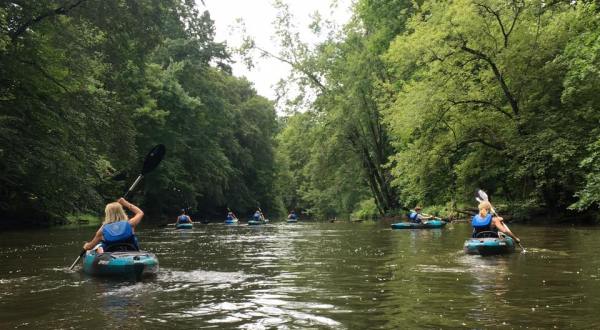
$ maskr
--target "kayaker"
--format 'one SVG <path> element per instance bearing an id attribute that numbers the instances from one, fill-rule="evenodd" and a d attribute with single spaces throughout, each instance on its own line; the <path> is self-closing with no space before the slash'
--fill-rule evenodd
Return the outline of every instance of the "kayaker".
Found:
<path id="1" fill-rule="evenodd" d="M 288 219 L 291 220 L 297 220 L 298 218 L 298 217 L 293 209 L 288 216 Z"/>
<path id="2" fill-rule="evenodd" d="M 478 205 L 479 213 L 473 216 L 471 223 L 473 227 L 473 232 L 472 237 L 476 237 L 478 233 L 486 231 L 490 231 L 498 233 L 499 231 L 514 239 L 518 244 L 520 241 L 520 239 L 510 231 L 510 229 L 504 225 L 502 217 L 497 216 L 493 216 L 491 212 L 491 205 L 488 201 L 483 201 Z"/>
<path id="3" fill-rule="evenodd" d="M 186 214 L 186 210 L 184 209 L 180 210 L 182 211 L 181 215 L 177 218 L 176 224 L 188 223 L 192 223 L 192 219 Z"/>
<path id="4" fill-rule="evenodd" d="M 237 218 L 233 212 L 229 211 L 226 218 L 229 222 L 230 221 L 237 220 Z"/>
<path id="5" fill-rule="evenodd" d="M 256 221 L 260 221 L 264 220 L 264 217 L 261 211 L 260 210 L 256 210 L 256 211 L 253 216 L 253 219 Z"/>
<path id="6" fill-rule="evenodd" d="M 413 209 L 415 210 L 409 214 L 409 218 L 410 222 L 415 223 L 423 223 L 424 220 L 429 220 L 434 218 L 434 216 L 426 215 L 422 214 L 421 211 L 421 207 L 417 206 Z"/>
<path id="7" fill-rule="evenodd" d="M 133 204 L 128 202 L 124 198 L 120 198 L 117 202 L 107 204 L 105 208 L 105 220 L 91 241 L 84 244 L 83 249 L 87 250 L 96 249 L 97 253 L 102 253 L 110 248 L 111 246 L 125 244 L 130 245 L 132 249 L 139 250 L 137 239 L 135 235 L 135 228 L 140 222 L 144 215 L 143 211 Z M 123 208 L 124 207 L 135 213 L 133 217 L 129 219 Z"/>

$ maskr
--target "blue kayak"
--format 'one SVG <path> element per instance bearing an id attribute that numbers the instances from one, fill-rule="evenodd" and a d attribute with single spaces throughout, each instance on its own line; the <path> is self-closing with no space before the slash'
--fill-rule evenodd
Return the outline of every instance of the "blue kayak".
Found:
<path id="1" fill-rule="evenodd" d="M 234 225 L 238 224 L 238 219 L 226 219 L 224 223 L 227 225 Z"/>
<path id="2" fill-rule="evenodd" d="M 405 222 L 392 224 L 391 227 L 394 229 L 430 229 L 441 228 L 447 224 L 447 222 L 439 220 L 431 220 L 421 223 L 415 223 Z"/>
<path id="3" fill-rule="evenodd" d="M 191 223 L 177 223 L 175 227 L 177 228 L 175 229 L 191 229 L 193 228 L 193 224 Z"/>
<path id="4" fill-rule="evenodd" d="M 268 221 L 267 219 L 263 220 L 257 220 L 251 219 L 248 221 L 248 225 L 260 225 L 268 223 Z"/>
<path id="5" fill-rule="evenodd" d="M 83 260 L 83 271 L 87 274 L 95 276 L 130 277 L 138 278 L 154 275 L 158 271 L 159 267 L 158 259 L 154 254 L 142 251 L 107 252 L 99 254 L 94 251 L 87 251 Z"/>
<path id="6" fill-rule="evenodd" d="M 510 253 L 515 251 L 515 243 L 513 239 L 509 237 L 485 237 L 481 238 L 471 238 L 465 241 L 464 245 L 464 249 L 465 253 L 469 254 L 492 255 L 503 254 Z"/>

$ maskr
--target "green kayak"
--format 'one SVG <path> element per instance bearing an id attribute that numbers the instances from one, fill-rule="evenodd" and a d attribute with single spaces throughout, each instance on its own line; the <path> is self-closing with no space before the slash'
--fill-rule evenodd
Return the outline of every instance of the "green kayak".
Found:
<path id="1" fill-rule="evenodd" d="M 94 251 L 87 251 L 83 260 L 83 271 L 87 274 L 95 276 L 126 277 L 138 278 L 154 275 L 158 270 L 159 266 L 157 257 L 153 254 L 148 252 L 142 251 L 107 252 L 99 254 Z"/>
<path id="2" fill-rule="evenodd" d="M 515 251 L 515 242 L 511 237 L 503 236 L 501 237 L 479 237 L 467 239 L 464 244 L 464 249 L 465 253 L 469 254 L 490 255 L 495 255 L 502 254 L 511 253 Z"/>
<path id="3" fill-rule="evenodd" d="M 415 223 L 405 222 L 392 224 L 391 227 L 394 229 L 430 229 L 441 228 L 447 224 L 447 222 L 439 220 L 430 220 L 422 223 Z"/>
<path id="4" fill-rule="evenodd" d="M 177 223 L 175 227 L 177 228 L 175 229 L 191 229 L 193 228 L 193 224 L 191 223 Z"/>

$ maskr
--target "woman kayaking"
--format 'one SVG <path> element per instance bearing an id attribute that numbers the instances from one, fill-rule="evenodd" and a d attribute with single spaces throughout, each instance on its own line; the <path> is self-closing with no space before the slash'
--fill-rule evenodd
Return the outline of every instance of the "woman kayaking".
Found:
<path id="1" fill-rule="evenodd" d="M 96 249 L 97 253 L 102 253 L 106 250 L 108 251 L 112 246 L 121 245 L 126 246 L 133 250 L 139 250 L 137 239 L 135 235 L 135 228 L 140 222 L 144 215 L 143 211 L 133 204 L 128 202 L 124 198 L 120 198 L 117 202 L 107 204 L 105 208 L 105 220 L 91 241 L 84 244 L 83 249 L 86 250 Z M 129 219 L 123 208 L 124 207 L 135 213 L 133 217 Z"/>
<path id="2" fill-rule="evenodd" d="M 192 219 L 186 214 L 186 210 L 182 208 L 180 216 L 178 216 L 176 223 L 177 224 L 190 223 L 190 224 L 192 223 Z"/>
<path id="3" fill-rule="evenodd" d="M 508 227 L 504 225 L 502 217 L 496 216 L 492 216 L 491 211 L 492 206 L 488 201 L 483 201 L 478 205 L 479 213 L 473 216 L 472 220 L 473 232 L 472 236 L 473 238 L 477 237 L 477 234 L 482 232 L 489 231 L 497 233 L 499 231 L 514 239 L 518 244 L 520 240 L 517 236 L 512 233 Z"/>

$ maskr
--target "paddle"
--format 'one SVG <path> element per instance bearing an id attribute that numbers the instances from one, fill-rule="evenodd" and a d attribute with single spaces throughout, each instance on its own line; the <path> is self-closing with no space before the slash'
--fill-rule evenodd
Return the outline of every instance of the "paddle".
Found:
<path id="1" fill-rule="evenodd" d="M 476 195 L 475 199 L 480 203 L 483 201 L 490 203 L 492 213 L 496 216 L 498 217 L 498 215 L 489 200 L 487 193 L 486 194 L 484 190 L 478 189 L 476 193 Z M 526 250 L 519 241 L 517 243 L 522 250 L 523 254 L 524 252 L 525 254 Z M 504 226 L 508 229 L 510 230 L 506 223 L 503 222 Z"/>
<path id="2" fill-rule="evenodd" d="M 150 172 L 155 169 L 165 156 L 166 150 L 165 146 L 161 144 L 158 144 L 150 150 L 150 152 L 146 155 L 141 173 L 140 174 L 128 190 L 124 195 L 123 198 L 127 198 L 127 197 L 135 188 L 139 183 L 144 176 Z M 69 268 L 71 271 L 73 268 L 85 253 L 87 250 L 83 249 L 77 258 Z"/>

